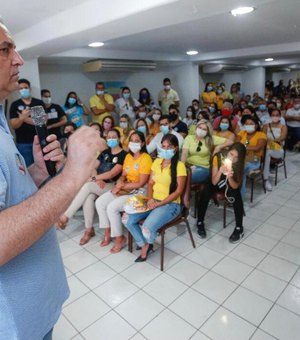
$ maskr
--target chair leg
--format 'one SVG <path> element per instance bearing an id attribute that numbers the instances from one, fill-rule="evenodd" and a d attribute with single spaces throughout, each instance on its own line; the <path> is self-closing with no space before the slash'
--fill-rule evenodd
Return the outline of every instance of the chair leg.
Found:
<path id="1" fill-rule="evenodd" d="M 133 238 L 130 232 L 128 230 L 128 251 L 132 253 L 133 251 Z"/>
<path id="2" fill-rule="evenodd" d="M 254 179 L 251 178 L 250 182 L 251 180 L 251 194 L 250 201 L 252 204 L 253 200 L 253 196 L 254 184 Z"/>
<path id="3" fill-rule="evenodd" d="M 185 221 L 189 234 L 193 247 L 193 248 L 197 248 L 196 247 L 193 236 L 191 230 L 189 222 L 186 218 Z"/>
<path id="4" fill-rule="evenodd" d="M 266 188 L 264 179 L 263 174 L 262 174 L 261 178 L 264 192 L 266 195 Z"/>
<path id="5" fill-rule="evenodd" d="M 164 267 L 164 239 L 165 233 L 163 230 L 161 233 L 161 251 L 160 266 L 160 270 L 163 271 Z"/>
<path id="6" fill-rule="evenodd" d="M 197 209 L 199 201 L 198 192 L 199 191 L 195 191 L 195 201 L 194 205 L 195 203 L 194 208 L 194 217 L 197 218 Z"/>
<path id="7" fill-rule="evenodd" d="M 277 186 L 277 181 L 278 171 L 278 167 L 279 166 L 275 165 L 275 186 Z"/>
<path id="8" fill-rule="evenodd" d="M 283 165 L 284 169 L 285 179 L 287 179 L 287 174 L 286 163 L 284 159 L 283 161 Z"/>
<path id="9" fill-rule="evenodd" d="M 226 198 L 223 205 L 223 228 L 226 228 L 226 214 L 227 210 L 226 212 L 227 207 L 227 203 Z"/>

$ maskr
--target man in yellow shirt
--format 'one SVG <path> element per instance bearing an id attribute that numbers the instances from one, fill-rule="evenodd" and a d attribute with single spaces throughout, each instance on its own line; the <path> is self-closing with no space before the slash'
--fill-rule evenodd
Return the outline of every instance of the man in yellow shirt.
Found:
<path id="1" fill-rule="evenodd" d="M 110 116 L 111 116 L 111 112 L 113 112 L 115 108 L 114 103 L 113 97 L 109 94 L 105 94 L 105 87 L 103 82 L 97 82 L 96 85 L 96 95 L 92 96 L 90 99 L 90 106 L 93 113 L 93 117 L 92 118 L 93 122 L 102 123 L 105 117 Z"/>
<path id="2" fill-rule="evenodd" d="M 180 104 L 180 99 L 177 92 L 173 89 L 171 87 L 171 82 L 169 78 L 165 78 L 163 81 L 164 87 L 164 89 L 159 92 L 158 97 L 158 101 L 160 106 L 162 110 L 162 114 L 164 115 L 168 115 L 169 107 L 171 104 L 175 104 L 178 108 Z"/>

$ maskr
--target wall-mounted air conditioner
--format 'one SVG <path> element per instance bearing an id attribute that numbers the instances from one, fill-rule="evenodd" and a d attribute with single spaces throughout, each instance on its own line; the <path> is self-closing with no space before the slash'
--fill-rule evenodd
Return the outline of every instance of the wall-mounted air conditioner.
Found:
<path id="1" fill-rule="evenodd" d="M 202 72 L 207 74 L 208 73 L 217 73 L 236 72 L 243 72 L 249 70 L 249 67 L 245 65 L 235 65 L 217 64 L 206 64 L 202 66 Z"/>
<path id="2" fill-rule="evenodd" d="M 146 70 L 154 70 L 157 66 L 155 62 L 149 61 L 124 60 L 112 60 L 114 59 L 108 60 L 110 59 L 102 60 L 99 59 L 95 60 L 90 60 L 81 65 L 84 72 L 97 72 L 103 70 L 123 70 L 127 71 Z"/>

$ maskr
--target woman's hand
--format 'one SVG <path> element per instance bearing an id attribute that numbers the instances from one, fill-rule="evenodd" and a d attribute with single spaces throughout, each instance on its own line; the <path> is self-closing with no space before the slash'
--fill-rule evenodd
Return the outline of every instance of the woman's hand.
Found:
<path id="1" fill-rule="evenodd" d="M 112 188 L 111 193 L 116 195 L 117 194 L 119 193 L 120 189 L 116 187 L 116 185 Z"/>
<path id="2" fill-rule="evenodd" d="M 160 206 L 160 202 L 155 201 L 154 199 L 149 199 L 151 200 L 148 200 L 147 204 L 147 208 L 151 210 L 156 208 Z"/>
<path id="3" fill-rule="evenodd" d="M 102 180 L 96 180 L 97 185 L 101 188 L 99 189 L 103 189 L 106 185 L 106 183 Z"/>

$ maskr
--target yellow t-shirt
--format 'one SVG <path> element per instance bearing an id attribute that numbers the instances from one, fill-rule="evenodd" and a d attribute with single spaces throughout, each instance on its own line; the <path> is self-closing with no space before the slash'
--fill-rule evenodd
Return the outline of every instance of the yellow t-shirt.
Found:
<path id="1" fill-rule="evenodd" d="M 105 106 L 101 99 L 100 99 L 98 95 L 93 95 L 95 96 L 90 97 L 90 106 L 91 108 L 95 107 L 98 109 L 105 109 Z M 95 115 L 93 114 L 92 120 L 94 121 L 92 122 L 102 123 L 105 117 L 110 116 L 111 116 L 110 112 L 106 112 L 100 115 Z M 108 94 L 104 94 L 104 97 L 107 103 L 112 104 L 114 103 L 113 97 L 112 96 Z"/>
<path id="2" fill-rule="evenodd" d="M 188 131 L 188 135 L 195 135 L 196 125 L 197 124 L 192 124 L 189 129 Z"/>
<path id="3" fill-rule="evenodd" d="M 152 159 L 151 158 L 147 153 L 142 153 L 138 159 L 134 159 L 133 157 L 129 152 L 125 158 L 123 166 L 123 170 L 125 170 L 128 183 L 129 182 L 134 183 L 139 182 L 139 174 L 144 174 L 149 175 L 151 172 Z"/>
<path id="4" fill-rule="evenodd" d="M 171 104 L 176 104 L 174 103 L 180 100 L 180 99 L 177 92 L 171 88 L 169 91 L 162 90 L 159 92 L 158 99 L 161 103 L 162 114 L 165 115 L 169 114 L 168 113 L 169 107 Z"/>
<path id="5" fill-rule="evenodd" d="M 224 138 L 229 139 L 234 135 L 234 133 L 228 130 L 224 131 L 214 131 L 214 135 L 220 137 Z M 223 137 L 222 135 L 223 133 Z"/>
<path id="6" fill-rule="evenodd" d="M 246 160 L 247 162 L 251 162 L 259 160 L 263 154 L 263 150 L 264 152 L 263 148 L 262 150 L 256 151 L 247 150 L 246 156 Z M 259 139 L 267 140 L 267 137 L 265 133 L 260 131 L 258 131 L 250 137 L 248 146 L 256 146 L 258 142 Z M 240 142 L 245 145 L 246 145 L 247 137 L 247 132 L 243 130 L 239 132 L 238 135 L 241 139 L 241 141 Z"/>
<path id="7" fill-rule="evenodd" d="M 209 150 L 204 140 L 201 141 L 202 145 L 200 151 L 197 151 L 198 146 L 199 142 L 196 137 L 197 136 L 192 135 L 188 135 L 184 140 L 183 149 L 187 149 L 188 151 L 188 156 L 186 161 L 188 164 L 209 168 L 210 164 L 210 157 L 211 155 Z M 215 136 L 213 136 L 213 142 L 214 146 L 216 146 L 222 144 L 226 141 L 226 139 L 221 137 Z"/>
<path id="8" fill-rule="evenodd" d="M 202 92 L 201 97 L 205 105 L 206 104 L 211 104 L 215 102 L 216 102 L 216 97 L 217 97 L 215 92 L 213 91 L 209 91 L 211 92 Z"/>
<path id="9" fill-rule="evenodd" d="M 171 181 L 171 177 L 170 166 L 162 169 L 161 164 L 163 160 L 162 158 L 157 158 L 153 163 L 151 168 L 154 182 L 153 189 L 153 199 L 162 201 L 169 196 L 169 192 Z M 178 161 L 177 166 L 177 177 L 183 176 L 187 176 L 186 168 L 183 162 Z M 180 203 L 180 196 L 172 202 Z"/>

